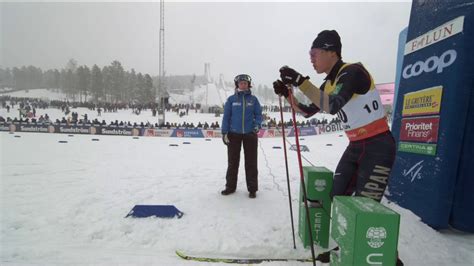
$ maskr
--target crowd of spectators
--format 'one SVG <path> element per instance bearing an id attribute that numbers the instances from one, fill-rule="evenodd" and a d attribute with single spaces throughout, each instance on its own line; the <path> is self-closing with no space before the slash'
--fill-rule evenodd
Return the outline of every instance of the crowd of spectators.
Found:
<path id="1" fill-rule="evenodd" d="M 140 115 L 143 110 L 150 111 L 153 116 L 157 116 L 159 112 L 156 103 L 145 104 L 121 103 L 101 103 L 97 104 L 89 102 L 73 102 L 56 100 L 50 101 L 34 98 L 20 98 L 8 96 L 1 96 L 0 101 L 1 107 L 7 110 L 8 114 L 17 108 L 19 112 L 19 118 L 15 116 L 13 118 L 0 116 L 0 122 L 36 124 L 49 124 L 78 125 L 87 125 L 129 127 L 161 128 L 210 129 L 219 129 L 220 125 L 217 121 L 210 124 L 207 122 L 190 123 L 186 122 L 178 123 L 172 123 L 168 122 L 160 125 L 158 123 L 121 121 L 117 120 L 107 122 L 100 118 L 89 119 L 87 112 L 81 115 L 71 110 L 79 107 L 86 108 L 97 113 L 98 118 L 105 112 L 116 112 L 119 110 L 131 110 L 132 114 Z M 197 104 L 169 104 L 165 107 L 167 112 L 175 112 L 181 117 L 189 115 L 189 112 L 197 113 L 202 111 L 201 105 Z M 297 126 L 316 126 L 341 122 L 336 116 L 330 120 L 313 118 L 303 122 L 297 121 Z M 65 115 L 60 119 L 55 119 L 50 117 L 47 113 L 37 116 L 36 109 L 46 109 L 48 108 L 57 108 Z M 262 125 L 265 128 L 270 128 L 281 127 L 281 121 L 277 121 L 266 114 L 264 114 L 264 121 Z M 279 112 L 279 106 L 263 105 L 262 108 L 265 113 L 272 112 Z M 290 127 L 294 124 L 291 119 L 285 123 L 285 127 Z M 289 107 L 284 107 L 283 112 L 290 112 Z M 216 116 L 219 116 L 219 110 L 214 110 Z"/>

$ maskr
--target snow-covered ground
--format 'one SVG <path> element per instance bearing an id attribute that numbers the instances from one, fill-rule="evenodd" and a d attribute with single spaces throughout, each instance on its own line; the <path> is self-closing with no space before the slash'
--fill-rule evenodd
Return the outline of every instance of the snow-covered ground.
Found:
<path id="1" fill-rule="evenodd" d="M 0 265 L 207 265 L 203 263 L 183 261 L 173 253 L 177 249 L 198 254 L 243 257 L 310 257 L 310 251 L 304 249 L 297 238 L 297 249 L 293 250 L 286 184 L 286 177 L 282 151 L 271 147 L 282 145 L 279 138 L 259 139 L 259 191 L 256 199 L 249 199 L 245 186 L 243 160 L 240 167 L 238 189 L 235 194 L 224 197 L 219 192 L 225 186 L 226 150 L 220 139 L 211 140 L 146 137 L 135 139 L 130 137 L 50 134 L 20 133 L 12 134 L 1 132 L 0 137 L 1 153 L 0 204 Z M 471 265 L 474 260 L 474 236 L 450 231 L 440 233 L 425 225 L 411 212 L 385 200 L 385 204 L 401 214 L 399 252 L 406 265 Z M 304 137 L 301 142 L 311 150 L 302 154 L 312 163 L 334 169 L 347 143 L 346 137 L 335 134 Z M 124 217 L 135 204 L 173 204 L 186 214 L 180 219 L 160 219 L 156 218 L 134 219 Z M 288 150 L 294 217 L 297 223 L 297 201 L 299 182 L 296 153 Z M 263 265 L 306 265 L 302 263 L 267 263 Z M 190 141 L 190 145 L 183 145 L 182 141 Z M 64 139 L 69 143 L 57 143 Z M 101 141 L 90 141 L 97 137 Z M 168 144 L 180 144 L 175 147 Z"/>
<path id="2" fill-rule="evenodd" d="M 296 251 L 292 247 L 292 239 L 283 151 L 272 147 L 282 145 L 280 138 L 259 139 L 259 191 L 256 199 L 249 199 L 245 187 L 245 176 L 242 158 L 237 193 L 223 198 L 219 192 L 225 185 L 226 150 L 221 140 L 145 137 L 134 139 L 130 137 L 75 135 L 71 137 L 65 134 L 21 133 L 9 134 L 3 131 L 0 135 L 0 265 L 194 265 L 199 263 L 180 260 L 173 252 L 177 249 L 195 254 L 240 257 L 284 257 L 293 258 L 310 257 L 310 251 L 304 249 L 298 239 Z M 474 265 L 474 236 L 449 230 L 441 232 L 435 231 L 423 223 L 410 211 L 384 200 L 383 203 L 401 214 L 399 253 L 406 265 Z M 305 137 L 300 143 L 308 146 L 310 152 L 303 153 L 305 165 L 313 164 L 334 170 L 348 141 L 342 134 L 331 134 Z M 180 219 L 163 219 L 153 218 L 139 219 L 123 218 L 135 204 L 173 204 L 186 214 Z M 115 113 L 104 113 L 98 118 L 96 112 L 83 108 L 72 108 L 81 115 L 88 114 L 89 118 L 109 121 L 157 122 L 149 110 L 136 115 L 129 110 L 120 110 Z M 295 224 L 298 218 L 297 198 L 299 186 L 299 174 L 295 151 L 288 151 Z M 189 116 L 180 117 L 175 113 L 166 113 L 167 121 L 179 123 L 221 122 L 222 118 L 209 114 L 200 114 L 190 110 Z M 28 92 L 12 92 L 12 96 L 56 99 L 63 100 L 63 95 L 44 90 L 32 90 Z M 37 116 L 47 114 L 54 120 L 65 115 L 58 109 L 37 109 Z M 4 117 L 18 117 L 18 111 L 0 108 L 0 115 Z M 279 112 L 268 114 L 279 122 Z M 267 265 L 293 265 L 296 263 L 267 263 Z M 332 116 L 318 114 L 318 118 L 326 117 L 329 121 Z M 285 122 L 291 118 L 291 113 L 285 113 Z M 302 116 L 298 116 L 298 121 L 307 121 Z M 64 139 L 69 143 L 58 143 Z M 91 141 L 96 137 L 101 141 Z"/>

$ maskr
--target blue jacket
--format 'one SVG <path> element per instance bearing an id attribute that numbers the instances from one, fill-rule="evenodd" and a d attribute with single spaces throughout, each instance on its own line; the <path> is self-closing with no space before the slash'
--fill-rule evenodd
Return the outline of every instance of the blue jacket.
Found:
<path id="1" fill-rule="evenodd" d="M 242 134 L 250 133 L 256 129 L 260 129 L 262 121 L 262 111 L 261 106 L 257 98 L 251 94 L 250 89 L 245 91 L 236 91 L 236 93 L 228 98 L 224 107 L 224 113 L 222 123 L 222 128 L 221 133 L 226 134 L 230 132 Z"/>

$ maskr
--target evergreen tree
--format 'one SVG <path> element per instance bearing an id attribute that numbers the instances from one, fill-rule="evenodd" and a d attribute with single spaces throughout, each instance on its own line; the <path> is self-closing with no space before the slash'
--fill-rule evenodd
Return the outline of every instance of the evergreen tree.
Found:
<path id="1" fill-rule="evenodd" d="M 95 64 L 92 68 L 91 79 L 91 92 L 96 102 L 102 97 L 104 97 L 104 87 L 102 73 L 99 67 Z"/>
<path id="2" fill-rule="evenodd" d="M 14 84 L 14 80 L 12 70 L 9 68 L 7 68 L 5 72 L 5 81 L 4 85 L 5 84 L 7 88 L 13 88 Z"/>
<path id="3" fill-rule="evenodd" d="M 67 89 L 66 72 L 66 70 L 65 69 L 61 69 L 60 74 L 60 87 L 61 91 L 63 91 L 65 93 Z"/>
<path id="4" fill-rule="evenodd" d="M 142 74 L 143 73 L 138 73 L 137 76 L 137 81 L 136 86 L 137 90 L 136 99 L 138 102 L 143 102 L 143 99 L 146 97 L 143 92 L 144 92 L 145 83 L 144 78 Z"/>
<path id="5" fill-rule="evenodd" d="M 15 67 L 13 69 L 13 73 L 14 85 L 15 89 L 27 89 L 24 82 L 25 78 L 24 77 L 25 67 L 22 67 L 22 69 Z"/>
<path id="6" fill-rule="evenodd" d="M 127 99 L 137 99 L 137 95 L 139 92 L 137 88 L 137 76 L 134 69 L 132 68 L 130 73 L 128 74 L 127 91 Z"/>
<path id="7" fill-rule="evenodd" d="M 73 100 L 74 101 L 76 100 L 77 90 L 77 77 L 75 72 L 74 72 L 70 69 L 68 69 L 65 74 L 65 87 L 66 85 L 65 91 L 68 97 L 71 97 Z"/>
<path id="8" fill-rule="evenodd" d="M 150 103 L 155 102 L 155 93 L 151 76 L 149 74 L 145 74 L 144 77 L 144 86 L 143 90 L 144 92 L 144 96 L 143 103 Z"/>
<path id="9" fill-rule="evenodd" d="M 110 102 L 113 84 L 112 79 L 112 75 L 110 69 L 110 67 L 106 66 L 102 69 L 103 85 L 103 100 L 107 102 Z"/>
<path id="10" fill-rule="evenodd" d="M 49 88 L 54 88 L 54 70 L 50 70 L 52 69 L 45 71 L 43 74 L 43 80 L 42 87 Z"/>
<path id="11" fill-rule="evenodd" d="M 2 89 L 7 87 L 6 82 L 6 71 L 4 69 L 0 68 L 0 88 L 2 88 Z"/>
<path id="12" fill-rule="evenodd" d="M 57 89 L 60 88 L 60 84 L 61 76 L 59 70 L 55 69 L 54 68 L 53 79 L 52 87 Z"/>
<path id="13" fill-rule="evenodd" d="M 113 95 L 113 99 L 115 102 L 118 101 L 123 101 L 124 99 L 125 82 L 125 77 L 124 70 L 120 62 L 118 61 L 114 61 L 111 63 L 110 70 L 111 94 Z"/>
<path id="14" fill-rule="evenodd" d="M 80 101 L 82 102 L 82 96 L 84 96 L 84 101 L 88 100 L 87 99 L 87 95 L 90 90 L 91 78 L 90 69 L 86 66 L 81 66 L 77 68 L 77 85 L 80 97 Z"/>

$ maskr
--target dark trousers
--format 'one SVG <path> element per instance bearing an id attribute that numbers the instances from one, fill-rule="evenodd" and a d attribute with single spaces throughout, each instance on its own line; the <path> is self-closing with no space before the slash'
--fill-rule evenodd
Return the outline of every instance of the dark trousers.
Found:
<path id="1" fill-rule="evenodd" d="M 233 133 L 229 133 L 228 136 L 230 142 L 228 145 L 228 167 L 226 177 L 226 188 L 232 190 L 236 190 L 238 175 L 238 171 L 240 160 L 241 147 L 243 142 L 245 162 L 245 168 L 247 188 L 249 192 L 256 192 L 258 189 L 258 178 L 257 159 L 258 137 L 256 133 L 241 134 Z"/>
<path id="2" fill-rule="evenodd" d="M 368 197 L 380 202 L 387 186 L 390 173 L 395 159 L 396 146 L 393 135 L 388 131 L 362 141 L 351 142 L 343 154 L 335 171 L 333 188 L 331 196 L 344 195 L 351 195 L 355 192 L 355 196 L 363 196 Z"/>

